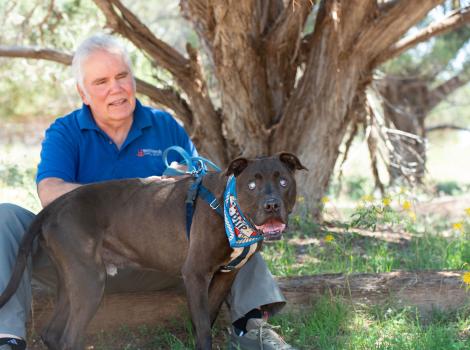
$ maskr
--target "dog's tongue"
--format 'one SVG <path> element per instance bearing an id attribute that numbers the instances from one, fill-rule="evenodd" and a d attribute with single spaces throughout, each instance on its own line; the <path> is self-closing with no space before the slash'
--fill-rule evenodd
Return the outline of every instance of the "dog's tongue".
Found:
<path id="1" fill-rule="evenodd" d="M 256 226 L 257 229 L 261 231 L 265 234 L 269 234 L 280 233 L 285 229 L 286 225 L 280 221 L 272 219 L 268 221 L 262 225 L 258 226 Z"/>

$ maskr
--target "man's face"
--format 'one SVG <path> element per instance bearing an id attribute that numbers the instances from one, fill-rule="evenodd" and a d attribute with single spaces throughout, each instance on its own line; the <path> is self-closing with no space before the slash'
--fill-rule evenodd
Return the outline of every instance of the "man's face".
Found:
<path id="1" fill-rule="evenodd" d="M 104 51 L 99 51 L 92 53 L 83 63 L 82 65 L 84 92 L 79 86 L 78 89 L 83 102 L 89 106 L 98 124 L 107 124 L 109 125 L 127 121 L 132 118 L 136 103 L 135 96 L 135 86 L 130 68 L 126 64 L 121 56 Z"/>

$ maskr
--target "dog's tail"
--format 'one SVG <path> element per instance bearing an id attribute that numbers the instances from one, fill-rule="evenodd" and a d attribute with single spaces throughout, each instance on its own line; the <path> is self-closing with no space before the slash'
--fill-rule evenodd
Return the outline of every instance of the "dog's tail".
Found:
<path id="1" fill-rule="evenodd" d="M 25 234 L 20 244 L 16 261 L 13 271 L 7 286 L 0 296 L 0 308 L 2 308 L 9 300 L 16 291 L 21 281 L 27 262 L 28 258 L 32 251 L 33 243 L 34 239 L 41 233 L 43 220 L 41 219 L 45 212 L 41 212 L 32 223 Z"/>

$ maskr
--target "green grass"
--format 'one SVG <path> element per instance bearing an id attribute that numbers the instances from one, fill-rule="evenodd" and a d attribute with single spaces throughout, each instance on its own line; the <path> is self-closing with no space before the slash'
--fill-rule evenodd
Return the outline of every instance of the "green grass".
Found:
<path id="1" fill-rule="evenodd" d="M 153 328 L 142 326 L 137 329 L 131 330 L 125 326 L 121 327 L 119 334 L 101 333 L 95 341 L 94 349 L 99 350 L 111 350 L 119 348 L 125 350 L 154 349 L 172 349 L 177 350 L 190 349 L 194 348 L 194 338 L 192 332 L 192 328 L 189 320 L 182 324 L 174 324 L 169 326 L 172 330 L 157 327 Z"/>
<path id="2" fill-rule="evenodd" d="M 417 310 L 410 308 L 395 308 L 391 305 L 367 307 L 352 306 L 339 297 L 322 297 L 306 310 L 274 317 L 270 322 L 275 326 L 279 326 L 279 331 L 290 344 L 304 350 L 459 350 L 469 349 L 470 345 L 470 308 L 466 307 L 457 311 L 445 313 L 435 312 L 422 317 Z M 144 326 L 133 330 L 122 327 L 118 335 L 107 333 L 99 335 L 94 343 L 94 349 L 101 350 L 123 349 L 128 350 L 151 349 L 168 349 L 181 350 L 194 348 L 194 339 L 189 321 L 181 324 L 175 323 L 166 328 L 149 328 Z M 216 328 L 214 335 L 217 348 L 226 349 L 227 335 Z"/>
<path id="3" fill-rule="evenodd" d="M 39 147 L 16 146 L 5 146 L 0 144 L 0 203 L 4 202 L 8 202 L 20 205 L 36 213 L 40 210 L 40 203 L 37 195 L 35 181 L 36 165 L 38 161 Z"/>
<path id="4" fill-rule="evenodd" d="M 307 275 L 325 273 L 378 273 L 396 270 L 436 270 L 455 269 L 460 270 L 468 268 L 470 264 L 470 214 L 461 212 L 461 229 L 457 230 L 453 228 L 453 222 L 437 217 L 416 218 L 412 209 L 402 210 L 375 203 L 360 204 L 352 213 L 350 221 L 327 226 L 321 226 L 304 217 L 296 216 L 292 218 L 290 231 L 283 240 L 264 245 L 263 255 L 272 273 L 280 276 Z M 395 241 L 387 241 L 382 234 L 373 235 L 376 230 L 385 235 L 390 231 L 395 237 Z M 400 232 L 407 233 L 400 238 Z"/>
<path id="5" fill-rule="evenodd" d="M 357 309 L 347 304 L 340 298 L 330 298 L 324 297 L 314 304 L 310 311 L 288 315 L 273 319 L 273 323 L 280 325 L 287 340 L 303 349 L 336 350 L 382 349 L 393 350 L 419 350 L 468 349 L 470 345 L 470 339 L 468 335 L 470 324 L 470 310 L 467 308 L 458 312 L 434 314 L 430 318 L 422 319 L 415 309 L 395 309 L 391 307 L 377 307 Z"/>
<path id="6" fill-rule="evenodd" d="M 365 237 L 353 232 L 334 233 L 335 240 L 329 243 L 324 240 L 325 234 L 317 235 L 318 239 L 310 244 L 299 246 L 294 239 L 296 235 L 292 235 L 290 240 L 285 240 L 265 245 L 263 255 L 272 273 L 279 276 L 306 275 L 324 273 L 374 273 L 389 272 L 393 270 L 429 270 L 464 269 L 470 262 L 470 241 L 465 237 L 451 239 L 440 236 L 435 233 L 429 233 L 422 236 L 413 236 L 410 240 L 397 243 L 392 243 L 371 237 Z"/>

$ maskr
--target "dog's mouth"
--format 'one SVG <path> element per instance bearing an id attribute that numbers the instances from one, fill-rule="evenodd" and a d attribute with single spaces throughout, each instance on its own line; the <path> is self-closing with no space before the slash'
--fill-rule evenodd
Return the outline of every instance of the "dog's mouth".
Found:
<path id="1" fill-rule="evenodd" d="M 282 234 L 286 227 L 286 224 L 281 221 L 278 219 L 268 219 L 264 224 L 260 225 L 255 225 L 258 231 L 262 232 L 265 241 L 269 241 L 280 240 L 282 236 Z"/>

